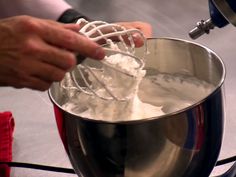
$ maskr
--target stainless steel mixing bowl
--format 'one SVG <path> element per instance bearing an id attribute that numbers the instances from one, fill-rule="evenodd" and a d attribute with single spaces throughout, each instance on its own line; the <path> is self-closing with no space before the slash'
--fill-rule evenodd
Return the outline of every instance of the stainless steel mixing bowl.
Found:
<path id="1" fill-rule="evenodd" d="M 225 76 L 225 67 L 221 60 L 215 53 L 203 46 L 187 41 L 175 39 L 160 38 L 160 39 L 148 39 L 148 49 L 150 53 L 147 57 L 146 67 L 150 72 L 157 70 L 161 72 L 173 74 L 185 71 L 189 74 L 214 85 L 215 87 L 214 91 L 198 102 L 184 109 L 159 117 L 154 117 L 143 120 L 131 121 L 122 121 L 114 123 L 103 121 L 93 120 L 75 115 L 66 111 L 60 106 L 69 100 L 64 92 L 63 92 L 58 83 L 54 83 L 48 92 L 54 106 L 56 119 L 60 135 L 73 167 L 78 176 L 89 177 L 207 177 L 213 169 L 221 148 L 223 129 L 224 116 L 223 91 L 222 87 Z"/>

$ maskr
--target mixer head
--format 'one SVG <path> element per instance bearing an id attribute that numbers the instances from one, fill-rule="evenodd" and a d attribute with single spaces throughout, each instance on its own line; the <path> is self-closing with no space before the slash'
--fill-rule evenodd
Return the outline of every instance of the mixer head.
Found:
<path id="1" fill-rule="evenodd" d="M 209 2 L 210 18 L 207 20 L 202 20 L 199 22 L 198 22 L 196 27 L 189 32 L 189 36 L 193 39 L 196 39 L 204 34 L 209 34 L 211 30 L 215 28 L 216 27 L 221 28 L 229 24 L 230 23 L 235 26 L 236 26 L 236 1 L 234 0 L 209 0 Z"/>
<path id="2" fill-rule="evenodd" d="M 134 29 L 127 29 L 124 27 L 117 24 L 112 24 L 101 21 L 95 21 L 89 22 L 84 19 L 79 19 L 77 23 L 81 25 L 82 27 L 79 32 L 81 34 L 85 36 L 91 40 L 96 42 L 102 45 L 106 53 L 106 57 L 101 61 L 97 61 L 90 59 L 85 60 L 74 68 L 65 78 L 61 83 L 61 87 L 67 90 L 67 92 L 74 91 L 82 93 L 88 95 L 97 97 L 106 100 L 126 101 L 132 97 L 132 89 L 135 90 L 132 86 L 138 79 L 143 76 L 144 59 L 147 52 L 146 40 L 141 31 Z M 143 39 L 144 43 L 143 52 L 143 56 L 140 58 L 136 56 L 135 49 L 134 34 L 138 33 Z"/>

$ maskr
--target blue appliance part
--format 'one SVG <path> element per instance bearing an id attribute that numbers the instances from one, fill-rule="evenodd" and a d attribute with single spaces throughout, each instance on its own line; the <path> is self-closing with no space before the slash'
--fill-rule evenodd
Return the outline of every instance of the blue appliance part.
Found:
<path id="1" fill-rule="evenodd" d="M 227 25 L 228 24 L 229 24 L 228 20 L 226 20 L 226 19 L 223 15 L 217 8 L 215 4 L 214 4 L 212 0 L 209 0 L 209 7 L 211 20 L 214 25 L 220 28 L 221 28 Z M 236 0 L 235 3 L 236 5 Z M 234 0 L 230 0 L 232 1 Z"/>
<path id="2" fill-rule="evenodd" d="M 210 18 L 207 20 L 201 20 L 201 21 L 197 23 L 197 25 L 194 29 L 189 32 L 189 36 L 193 39 L 196 39 L 204 34 L 209 34 L 210 30 L 214 29 L 214 27 L 222 28 L 230 23 L 236 26 L 236 1 L 234 0 L 209 0 L 209 4 Z"/>

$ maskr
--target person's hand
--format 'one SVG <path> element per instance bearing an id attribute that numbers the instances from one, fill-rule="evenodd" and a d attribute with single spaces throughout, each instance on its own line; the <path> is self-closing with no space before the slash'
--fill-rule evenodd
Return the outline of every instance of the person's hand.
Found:
<path id="1" fill-rule="evenodd" d="M 78 53 L 81 55 L 97 59 L 103 59 L 105 54 L 102 48 L 96 43 L 77 33 L 80 27 L 75 24 L 63 24 L 52 21 L 39 19 L 27 16 L 19 16 L 0 20 L 0 86 L 12 86 L 16 88 L 24 88 L 24 87 L 43 91 L 48 89 L 52 82 L 62 80 L 66 72 L 76 65 L 76 54 Z"/>
<path id="2" fill-rule="evenodd" d="M 139 47 L 143 46 L 144 42 L 144 38 L 150 38 L 152 35 L 152 27 L 150 24 L 143 22 L 139 21 L 131 22 L 122 22 L 112 23 L 112 26 L 102 26 L 99 22 L 96 24 L 97 26 L 101 25 L 102 27 L 95 29 L 95 24 L 91 25 L 88 24 L 92 22 L 82 19 L 80 19 L 76 22 L 81 25 L 82 30 L 82 34 L 83 32 L 88 33 L 84 35 L 91 37 L 89 38 L 95 38 L 101 35 L 98 31 L 98 29 L 104 34 L 114 33 L 114 29 L 116 29 L 118 31 L 124 31 L 123 26 L 126 30 L 131 29 L 136 29 L 140 31 L 140 32 L 135 32 L 127 33 L 127 35 L 123 35 L 122 37 L 127 44 L 131 44 L 130 43 L 129 35 L 132 34 L 132 37 L 134 41 L 135 47 Z M 121 39 L 116 35 L 115 34 L 108 37 L 114 41 L 118 41 Z M 95 42 L 98 42 L 99 44 L 103 44 L 107 42 L 103 38 L 99 40 Z M 82 28 L 86 25 L 85 29 Z M 141 31 L 142 34 L 140 34 Z"/>
<path id="3" fill-rule="evenodd" d="M 145 38 L 149 38 L 152 37 L 152 26 L 148 23 L 143 22 L 139 21 L 135 21 L 133 22 L 120 22 L 116 23 L 118 24 L 125 27 L 125 28 L 129 29 L 134 28 L 140 30 L 143 34 Z M 134 35 L 133 35 L 136 47 L 139 47 L 143 45 L 143 41 L 142 37 L 138 34 Z"/>
<path id="4" fill-rule="evenodd" d="M 140 30 L 144 35 L 147 39 L 148 38 L 152 37 L 152 26 L 148 23 L 139 21 L 136 21 L 132 22 L 120 22 L 116 23 L 118 24 L 122 26 L 123 26 L 128 29 L 133 28 Z"/>

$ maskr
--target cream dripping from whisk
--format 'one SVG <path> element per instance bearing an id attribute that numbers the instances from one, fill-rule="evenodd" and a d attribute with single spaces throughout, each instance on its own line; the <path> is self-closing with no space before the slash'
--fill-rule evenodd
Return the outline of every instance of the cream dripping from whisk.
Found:
<path id="1" fill-rule="evenodd" d="M 160 107 L 156 107 L 142 102 L 138 97 L 139 84 L 145 75 L 146 71 L 143 70 L 144 64 L 142 60 L 134 56 L 135 50 L 134 39 L 132 34 L 137 33 L 144 39 L 144 55 L 146 55 L 146 39 L 140 30 L 136 29 L 127 29 L 117 24 L 111 24 L 101 21 L 95 21 L 89 22 L 83 19 L 81 19 L 76 23 L 83 24 L 80 32 L 91 40 L 98 42 L 99 40 L 103 40 L 107 46 L 115 52 L 115 54 L 109 55 L 102 61 L 102 68 L 97 68 L 83 64 L 77 67 L 77 72 L 71 72 L 71 75 L 66 75 L 68 76 L 64 85 L 62 83 L 62 88 L 67 89 L 67 92 L 72 92 L 75 90 L 79 91 L 75 95 L 71 97 L 69 93 L 69 101 L 63 106 L 66 110 L 83 117 L 95 119 L 99 119 L 112 121 L 121 120 L 130 120 L 151 117 L 163 114 Z M 85 87 L 76 79 L 76 73 L 79 73 L 84 83 Z M 119 39 L 121 45 L 114 44 L 112 40 L 109 39 L 115 37 Z M 106 29 L 110 29 L 112 31 L 103 33 Z M 125 42 L 128 38 L 129 45 Z"/>
<path id="2" fill-rule="evenodd" d="M 80 116 L 95 119 L 112 121 L 127 120 L 133 120 L 146 118 L 164 114 L 161 109 L 161 107 L 154 106 L 143 102 L 139 99 L 138 95 L 139 85 L 146 73 L 143 67 L 139 68 L 139 63 L 131 57 L 123 55 L 118 53 L 105 58 L 103 67 L 102 72 L 94 68 L 93 71 L 99 79 L 103 81 L 107 88 L 112 91 L 112 93 L 125 101 L 111 100 L 104 100 L 94 95 L 89 95 L 82 93 L 71 99 L 69 103 L 65 104 L 64 107 L 67 111 L 72 111 Z M 104 87 L 100 85 L 94 77 L 89 77 L 90 82 L 91 81 L 96 93 L 105 97 L 107 97 L 107 92 Z M 127 75 L 119 72 L 115 69 L 117 69 L 130 75 Z M 105 65 L 109 63 L 109 66 Z"/>

